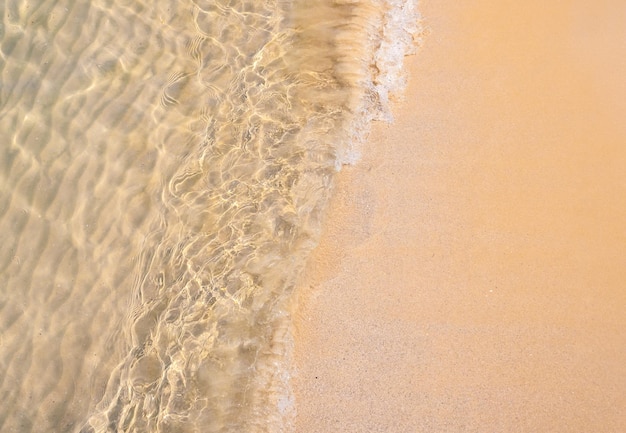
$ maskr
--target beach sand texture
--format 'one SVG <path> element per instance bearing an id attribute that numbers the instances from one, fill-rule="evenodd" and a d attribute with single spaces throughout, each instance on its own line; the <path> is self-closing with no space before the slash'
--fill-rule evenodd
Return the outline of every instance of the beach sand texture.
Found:
<path id="1" fill-rule="evenodd" d="M 396 104 L 394 125 L 377 125 L 359 163 L 342 171 L 321 244 L 311 258 L 298 312 L 296 343 L 297 433 L 355 432 L 626 432 L 626 230 L 626 79 L 626 4 L 618 1 L 424 1 L 419 5 L 428 34 L 418 55 L 410 59 L 410 85 L 404 102 Z"/>

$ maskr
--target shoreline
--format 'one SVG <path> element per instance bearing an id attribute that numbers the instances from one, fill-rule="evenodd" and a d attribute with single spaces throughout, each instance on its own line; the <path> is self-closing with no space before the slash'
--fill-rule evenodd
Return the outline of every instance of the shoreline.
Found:
<path id="1" fill-rule="evenodd" d="M 567 12 L 534 0 L 523 5 L 477 1 L 464 6 L 447 1 L 436 3 L 423 2 L 418 6 L 429 32 L 416 56 L 408 57 L 409 85 L 403 99 L 392 107 L 396 121 L 390 125 L 376 123 L 362 153 L 364 159 L 339 173 L 319 246 L 310 258 L 295 318 L 295 360 L 296 432 L 304 432 L 528 431 L 617 432 L 626 430 L 626 344 L 626 293 L 620 276 L 626 267 L 621 226 L 626 217 L 625 128 L 620 120 L 626 112 L 625 66 L 615 60 L 626 54 L 618 19 L 626 8 L 609 0 L 590 8 L 581 1 L 572 2 Z"/>

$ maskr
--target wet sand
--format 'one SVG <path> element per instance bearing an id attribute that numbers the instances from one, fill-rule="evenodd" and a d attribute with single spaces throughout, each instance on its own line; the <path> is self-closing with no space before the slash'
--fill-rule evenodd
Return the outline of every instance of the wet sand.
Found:
<path id="1" fill-rule="evenodd" d="M 396 121 L 392 126 L 376 125 L 361 162 L 342 171 L 321 243 L 310 263 L 296 322 L 297 432 L 626 432 L 626 253 L 626 122 L 626 26 L 626 4 L 616 1 L 571 1 L 551 6 L 542 1 L 453 1 L 424 1 L 419 5 L 429 33 L 419 54 L 409 60 L 410 82 L 405 101 L 395 105 Z"/>

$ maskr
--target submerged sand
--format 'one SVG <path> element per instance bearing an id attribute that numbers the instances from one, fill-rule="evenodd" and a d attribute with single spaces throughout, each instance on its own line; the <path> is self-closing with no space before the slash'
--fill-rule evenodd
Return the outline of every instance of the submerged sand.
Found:
<path id="1" fill-rule="evenodd" d="M 446 2 L 423 1 L 420 8 L 429 34 L 419 55 L 411 59 L 409 88 L 404 102 L 396 104 L 396 123 L 375 128 L 361 162 L 342 171 L 322 242 L 310 263 L 305 290 L 297 315 L 297 432 L 621 432 L 626 431 L 626 293 L 624 281 L 626 236 L 623 227 L 626 216 L 626 79 L 626 4 L 616 1 L 573 1 L 551 5 L 539 0 Z"/>

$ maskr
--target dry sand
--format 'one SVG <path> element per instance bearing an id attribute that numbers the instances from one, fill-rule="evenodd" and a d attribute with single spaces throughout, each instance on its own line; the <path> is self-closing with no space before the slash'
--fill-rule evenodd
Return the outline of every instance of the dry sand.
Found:
<path id="1" fill-rule="evenodd" d="M 417 432 L 626 432 L 626 87 L 626 3 L 616 0 L 549 2 L 544 0 L 430 1 L 420 3 L 428 34 L 419 55 L 409 60 L 410 83 L 405 102 L 396 105 L 396 124 L 376 126 L 360 164 L 342 171 L 322 242 L 309 265 L 307 288 L 299 309 L 296 338 L 298 433 Z"/>

